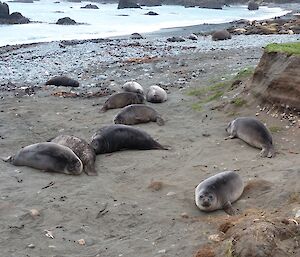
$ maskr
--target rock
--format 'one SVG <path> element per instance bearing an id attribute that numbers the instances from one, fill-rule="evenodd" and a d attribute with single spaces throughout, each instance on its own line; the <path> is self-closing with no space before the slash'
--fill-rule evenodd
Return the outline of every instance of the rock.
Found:
<path id="1" fill-rule="evenodd" d="M 0 2 L 0 19 L 8 19 L 9 17 L 9 6 L 5 3 Z"/>
<path id="2" fill-rule="evenodd" d="M 96 5 L 92 4 L 88 4 L 83 7 L 80 8 L 82 9 L 98 9 L 100 8 Z"/>
<path id="3" fill-rule="evenodd" d="M 213 41 L 224 40 L 231 39 L 231 34 L 226 30 L 219 30 L 221 31 L 217 31 L 212 34 L 212 39 Z"/>
<path id="4" fill-rule="evenodd" d="M 46 85 L 48 85 L 63 86 L 68 87 L 79 87 L 79 82 L 73 79 L 66 76 L 56 76 L 46 82 Z"/>
<path id="5" fill-rule="evenodd" d="M 153 16 L 160 15 L 158 13 L 151 11 L 150 11 L 147 13 L 144 14 L 147 15 Z"/>
<path id="6" fill-rule="evenodd" d="M 222 9 L 224 5 L 224 2 L 223 1 L 213 0 L 204 0 L 197 4 L 198 7 L 199 5 L 199 8 L 218 9 Z"/>
<path id="7" fill-rule="evenodd" d="M 299 75 L 300 69 L 300 56 L 298 55 L 276 52 L 269 52 L 265 51 L 254 73 L 251 85 L 251 89 L 254 95 L 264 102 L 270 103 L 279 106 L 287 106 L 298 111 L 300 110 L 300 79 Z"/>
<path id="8" fill-rule="evenodd" d="M 248 10 L 258 10 L 259 8 L 259 4 L 252 1 L 251 0 L 248 4 Z"/>
<path id="9" fill-rule="evenodd" d="M 132 33 L 134 34 L 131 34 L 130 38 L 133 39 L 143 39 L 143 36 L 141 34 L 137 33 Z"/>
<path id="10" fill-rule="evenodd" d="M 138 3 L 141 6 L 146 6 L 150 7 L 155 6 L 161 6 L 163 1 L 164 0 L 139 0 Z"/>
<path id="11" fill-rule="evenodd" d="M 14 0 L 14 2 L 25 3 L 32 3 L 35 1 L 31 0 Z"/>
<path id="12" fill-rule="evenodd" d="M 166 41 L 173 42 L 184 42 L 185 40 L 183 37 L 179 36 L 174 36 L 166 39 L 168 40 Z"/>
<path id="13" fill-rule="evenodd" d="M 32 249 L 36 247 L 35 246 L 34 244 L 30 244 L 28 245 L 27 246 L 27 247 Z"/>
<path id="14" fill-rule="evenodd" d="M 193 40 L 198 40 L 197 36 L 195 34 L 191 34 L 188 38 L 188 39 Z"/>
<path id="15" fill-rule="evenodd" d="M 134 0 L 119 0 L 118 7 L 118 9 L 133 8 L 142 8 L 137 4 L 136 4 Z"/>
<path id="16" fill-rule="evenodd" d="M 65 18 L 61 18 L 57 20 L 56 24 L 61 25 L 73 25 L 77 24 L 76 21 L 73 20 L 69 17 L 63 17 Z"/>
<path id="17" fill-rule="evenodd" d="M 13 24 L 25 24 L 30 22 L 28 18 L 24 17 L 21 13 L 17 12 L 14 12 L 10 14 L 9 18 Z"/>
<path id="18" fill-rule="evenodd" d="M 32 209 L 30 210 L 30 214 L 33 218 L 37 218 L 35 217 L 40 216 L 40 212 L 36 209 Z"/>

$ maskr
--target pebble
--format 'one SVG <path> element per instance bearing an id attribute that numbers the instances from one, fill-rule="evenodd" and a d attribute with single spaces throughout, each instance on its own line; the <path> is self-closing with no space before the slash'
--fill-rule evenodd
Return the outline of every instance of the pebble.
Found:
<path id="1" fill-rule="evenodd" d="M 171 196 L 176 195 L 176 193 L 171 191 L 166 194 L 167 196 Z"/>
<path id="2" fill-rule="evenodd" d="M 36 247 L 35 246 L 34 244 L 29 244 L 27 247 L 32 249 Z"/>

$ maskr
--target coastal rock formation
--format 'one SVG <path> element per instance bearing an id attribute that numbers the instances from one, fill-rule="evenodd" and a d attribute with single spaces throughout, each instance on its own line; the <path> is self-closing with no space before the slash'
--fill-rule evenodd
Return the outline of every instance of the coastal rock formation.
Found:
<path id="1" fill-rule="evenodd" d="M 184 42 L 185 40 L 183 37 L 179 36 L 175 36 L 167 38 L 167 41 L 170 42 Z"/>
<path id="2" fill-rule="evenodd" d="M 259 7 L 258 3 L 251 1 L 248 3 L 248 10 L 258 10 L 259 8 Z"/>
<path id="3" fill-rule="evenodd" d="M 21 13 L 17 12 L 12 12 L 14 13 L 9 14 L 9 6 L 5 3 L 0 2 L 0 24 L 25 24 L 30 22 L 28 18 L 24 17 Z"/>
<path id="4" fill-rule="evenodd" d="M 280 107 L 282 106 L 291 108 L 293 110 L 300 111 L 300 79 L 299 75 L 300 71 L 300 55 L 281 52 L 271 52 L 265 51 L 256 69 L 252 79 L 251 88 L 255 96 L 260 98 L 264 102 L 276 105 Z M 300 47 L 300 43 L 298 43 L 298 47 Z"/>
<path id="5" fill-rule="evenodd" d="M 100 8 L 96 5 L 92 4 L 88 4 L 83 7 L 80 8 L 82 9 L 98 9 Z"/>
<path id="6" fill-rule="evenodd" d="M 164 0 L 139 0 L 138 3 L 141 6 L 146 6 L 150 7 L 155 6 L 161 6 L 163 1 Z"/>
<path id="7" fill-rule="evenodd" d="M 130 37 L 132 39 L 136 39 L 134 40 L 139 39 L 143 39 L 143 36 L 141 34 L 137 33 L 132 33 Z"/>
<path id="8" fill-rule="evenodd" d="M 219 30 L 221 31 L 217 31 L 212 34 L 212 39 L 213 41 L 224 40 L 231 39 L 231 34 L 226 30 Z"/>
<path id="9" fill-rule="evenodd" d="M 150 11 L 147 13 L 144 14 L 147 15 L 153 16 L 160 15 L 158 13 L 151 11 Z"/>
<path id="10" fill-rule="evenodd" d="M 224 1 L 220 0 L 222 1 L 214 0 L 207 0 L 205 1 L 206 0 L 199 2 L 199 3 L 195 5 L 200 7 L 199 8 L 217 9 L 222 9 L 224 5 Z"/>
<path id="11" fill-rule="evenodd" d="M 65 18 L 61 18 L 57 20 L 56 24 L 61 25 L 73 25 L 77 24 L 75 20 L 74 20 L 69 17 L 63 17 Z"/>
<path id="12" fill-rule="evenodd" d="M 118 9 L 133 8 L 141 8 L 140 5 L 139 5 L 133 0 L 119 0 L 118 7 Z"/>

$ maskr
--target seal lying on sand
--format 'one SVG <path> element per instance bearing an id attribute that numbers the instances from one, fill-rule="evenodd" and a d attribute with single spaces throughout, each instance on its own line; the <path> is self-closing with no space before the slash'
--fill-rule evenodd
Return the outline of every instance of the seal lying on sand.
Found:
<path id="1" fill-rule="evenodd" d="M 68 87 L 79 87 L 79 82 L 71 78 L 64 76 L 56 76 L 46 82 L 46 85 L 48 85 L 63 86 Z"/>
<path id="2" fill-rule="evenodd" d="M 97 175 L 97 171 L 95 169 L 95 165 L 96 155 L 94 149 L 84 140 L 80 138 L 74 136 L 68 135 L 60 135 L 50 141 L 67 147 L 68 147 L 79 157 L 83 164 L 83 171 L 88 175 Z"/>
<path id="3" fill-rule="evenodd" d="M 156 141 L 147 133 L 139 129 L 124 125 L 110 125 L 102 128 L 95 133 L 92 137 L 91 145 L 94 149 L 97 154 L 109 153 L 125 149 L 129 149 L 148 150 L 155 149 L 168 150 Z"/>
<path id="4" fill-rule="evenodd" d="M 139 93 L 127 92 L 123 92 L 121 93 L 117 93 L 109 97 L 106 101 L 101 109 L 102 112 L 104 112 L 109 109 L 121 108 L 131 104 L 140 104 L 144 103 L 144 95 L 143 95 Z"/>
<path id="5" fill-rule="evenodd" d="M 119 113 L 115 116 L 114 121 L 115 124 L 122 124 L 131 125 L 135 124 L 151 122 L 151 121 L 156 122 L 159 126 L 164 125 L 164 121 L 161 117 L 157 112 L 157 111 L 150 107 L 143 104 L 133 104 L 123 108 Z"/>
<path id="6" fill-rule="evenodd" d="M 146 99 L 148 102 L 157 103 L 161 103 L 167 101 L 167 95 L 166 91 L 162 88 L 158 86 L 154 85 L 155 86 L 150 86 L 148 92 L 147 90 Z"/>
<path id="7" fill-rule="evenodd" d="M 5 159 L 4 161 L 9 162 L 16 166 L 26 166 L 42 170 L 58 172 L 67 174 L 78 175 L 83 171 L 83 165 L 81 161 L 73 151 L 69 148 L 65 146 L 50 142 L 44 142 L 42 143 L 38 143 L 27 146 L 19 150 L 16 154 Z"/>
<path id="8" fill-rule="evenodd" d="M 224 139 L 229 139 L 237 137 L 241 139 L 250 145 L 262 149 L 259 156 L 272 158 L 271 157 L 275 156 L 275 152 L 273 144 L 272 137 L 270 133 L 263 123 L 256 119 L 251 117 L 240 117 L 230 122 L 225 130 L 229 133 L 229 137 Z"/>
<path id="9" fill-rule="evenodd" d="M 235 202 L 239 198 L 243 192 L 244 188 L 244 184 L 241 178 L 237 173 L 230 171 L 225 171 L 210 177 L 203 181 L 196 187 L 195 192 L 195 201 L 198 208 L 203 211 L 208 211 L 206 212 L 222 209 L 229 214 L 232 215 L 237 212 L 232 208 L 231 203 Z"/>
<path id="10" fill-rule="evenodd" d="M 132 81 L 128 82 L 127 82 L 121 87 L 124 91 L 129 92 L 144 94 L 144 92 L 143 88 L 139 83 Z"/>

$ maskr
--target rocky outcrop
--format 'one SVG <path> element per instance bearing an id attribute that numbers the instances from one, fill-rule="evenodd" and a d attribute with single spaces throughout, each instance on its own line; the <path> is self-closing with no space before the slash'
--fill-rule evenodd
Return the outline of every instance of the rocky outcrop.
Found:
<path id="1" fill-rule="evenodd" d="M 144 14 L 146 15 L 155 16 L 160 15 L 158 13 L 151 11 L 148 12 Z"/>
<path id="2" fill-rule="evenodd" d="M 251 1 L 248 3 L 248 10 L 258 10 L 259 8 L 259 7 L 258 3 Z"/>
<path id="3" fill-rule="evenodd" d="M 141 8 L 140 5 L 139 5 L 133 0 L 119 0 L 118 7 L 118 9 L 133 8 Z"/>
<path id="4" fill-rule="evenodd" d="M 155 6 L 161 6 L 163 1 L 164 0 L 139 0 L 138 3 L 141 6 L 146 6 L 150 7 Z"/>
<path id="5" fill-rule="evenodd" d="M 58 19 L 58 22 L 57 20 L 56 24 L 61 25 L 73 25 L 77 24 L 75 20 L 74 20 L 69 17 L 66 17 Z"/>
<path id="6" fill-rule="evenodd" d="M 273 104 L 280 107 L 288 107 L 295 111 L 300 111 L 300 55 L 296 55 L 278 52 L 269 52 L 265 51 L 254 73 L 251 85 L 251 89 L 255 97 L 257 97 L 264 103 Z"/>
<path id="7" fill-rule="evenodd" d="M 221 31 L 217 31 L 212 34 L 212 40 L 215 41 L 224 40 L 231 39 L 231 34 L 226 30 L 219 30 Z"/>
<path id="8" fill-rule="evenodd" d="M 224 1 L 216 0 L 209 0 L 205 1 L 201 1 L 195 6 L 199 6 L 199 8 L 217 9 L 222 9 L 224 5 Z"/>
<path id="9" fill-rule="evenodd" d="M 9 14 L 9 6 L 5 3 L 0 2 L 0 24 L 25 24 L 30 22 L 28 18 L 24 17 L 21 13 L 17 12 L 12 12 L 14 13 Z"/>
<path id="10" fill-rule="evenodd" d="M 83 7 L 80 8 L 82 9 L 98 9 L 100 8 L 96 5 L 92 4 L 88 4 Z"/>

